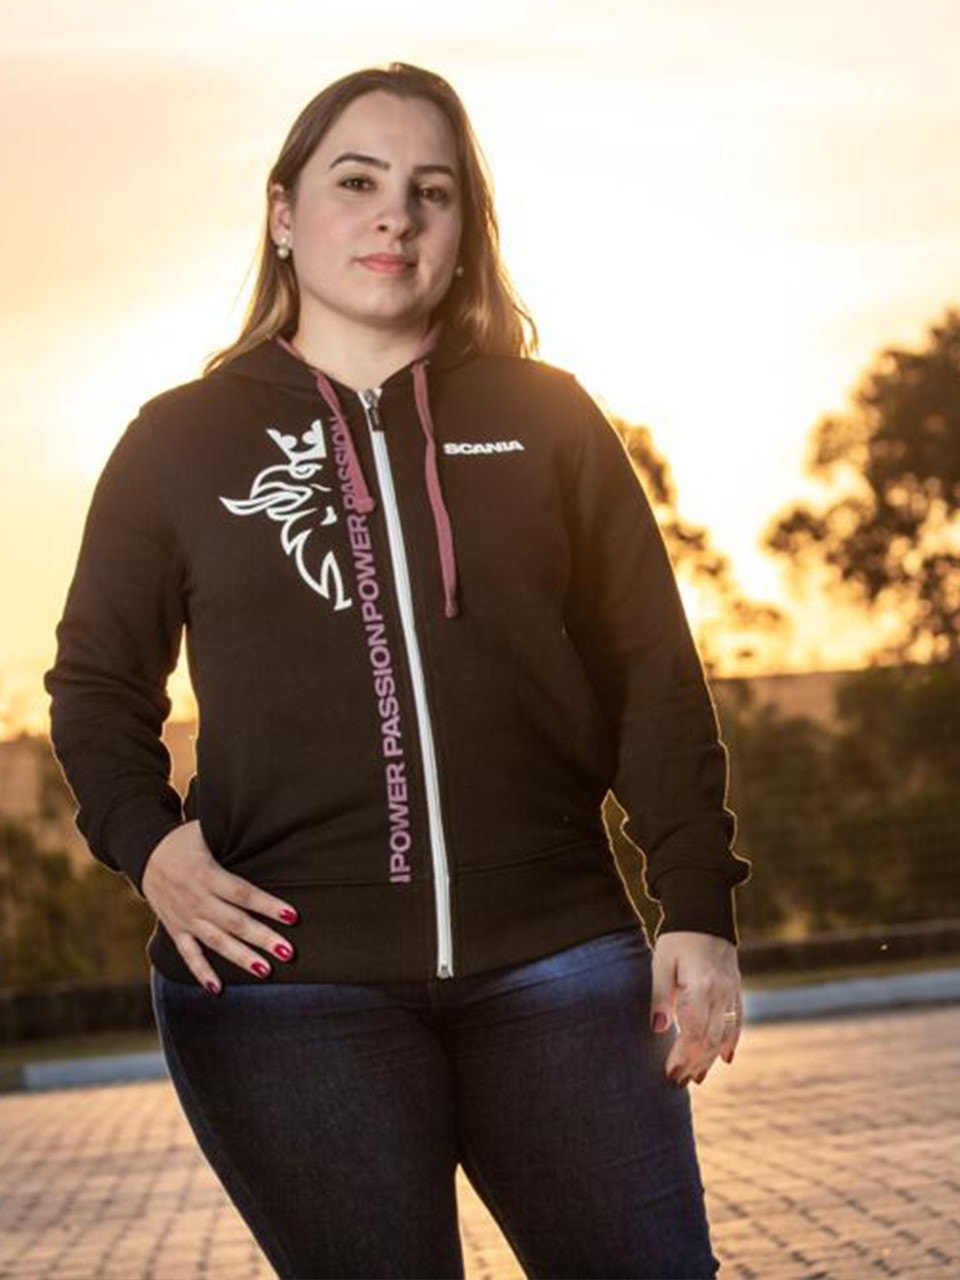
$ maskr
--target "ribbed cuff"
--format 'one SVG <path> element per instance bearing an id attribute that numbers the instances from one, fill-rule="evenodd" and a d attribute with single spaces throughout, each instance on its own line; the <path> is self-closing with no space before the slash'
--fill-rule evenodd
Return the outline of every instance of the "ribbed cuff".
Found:
<path id="1" fill-rule="evenodd" d="M 663 918 L 657 930 L 657 936 L 666 932 L 693 931 L 724 937 L 734 945 L 738 945 L 733 889 L 722 875 L 703 869 L 678 868 L 661 874 L 657 886 L 658 896 L 663 913 Z"/>
<path id="2" fill-rule="evenodd" d="M 124 803 L 110 817 L 104 842 L 110 859 L 125 875 L 137 893 L 143 898 L 142 879 L 146 864 L 151 854 L 164 837 L 183 823 L 183 816 L 158 807 L 156 798 L 148 797 Z"/>

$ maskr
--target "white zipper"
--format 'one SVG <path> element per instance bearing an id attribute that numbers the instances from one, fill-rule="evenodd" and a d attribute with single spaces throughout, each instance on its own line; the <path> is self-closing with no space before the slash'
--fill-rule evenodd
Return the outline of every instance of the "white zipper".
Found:
<path id="1" fill-rule="evenodd" d="M 437 977 L 453 978 L 453 955 L 448 862 L 441 810 L 437 764 L 419 644 L 416 632 L 407 559 L 389 456 L 378 408 L 380 388 L 358 392 L 364 410 L 371 439 L 378 481 L 383 502 L 393 571 L 414 697 L 426 793 L 430 841 L 435 885 L 438 960 Z"/>

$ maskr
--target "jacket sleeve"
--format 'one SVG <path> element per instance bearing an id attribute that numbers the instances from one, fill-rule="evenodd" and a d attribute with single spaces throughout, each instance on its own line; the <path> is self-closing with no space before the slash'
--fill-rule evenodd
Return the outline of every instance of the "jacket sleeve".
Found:
<path id="1" fill-rule="evenodd" d="M 170 784 L 170 757 L 159 736 L 171 708 L 165 686 L 177 660 L 184 618 L 182 563 L 158 489 L 158 469 L 143 422 L 138 419 L 127 430 L 110 457 L 96 487 L 87 519 L 76 569 L 58 630 L 56 661 L 44 678 L 51 700 L 51 734 L 55 753 L 79 806 L 76 821 L 94 856 L 112 870 L 124 872 L 139 894 L 145 861 L 160 840 L 183 821 L 181 796 Z"/>
<path id="2" fill-rule="evenodd" d="M 619 436 L 592 400 L 577 386 L 576 393 L 581 399 L 579 455 L 571 485 L 572 563 L 567 625 L 593 683 L 615 742 L 616 762 L 612 791 L 626 814 L 624 831 L 644 853 L 647 893 L 660 904 L 663 915 L 658 932 L 688 930 L 713 934 L 737 943 L 732 887 L 750 876 L 750 863 L 731 852 L 736 820 L 727 806 L 727 753 L 720 739 L 716 714 L 686 618 L 664 542 L 651 508 Z"/>

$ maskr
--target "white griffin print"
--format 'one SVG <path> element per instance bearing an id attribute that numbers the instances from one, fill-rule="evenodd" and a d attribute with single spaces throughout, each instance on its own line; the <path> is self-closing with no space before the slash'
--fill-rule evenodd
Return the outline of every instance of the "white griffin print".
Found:
<path id="1" fill-rule="evenodd" d="M 244 516 L 262 513 L 281 525 L 281 544 L 286 554 L 292 556 L 301 577 L 307 585 L 324 599 L 333 600 L 335 610 L 347 609 L 353 603 L 346 593 L 342 573 L 333 550 L 328 550 L 322 559 L 317 573 L 312 572 L 307 562 L 307 546 L 317 528 L 333 525 L 339 520 L 335 508 L 316 496 L 332 492 L 330 487 L 318 482 L 327 454 L 321 419 L 316 419 L 299 438 L 268 428 L 267 435 L 279 446 L 287 462 L 266 467 L 255 476 L 246 499 L 219 498 L 233 515 Z M 327 509 L 319 522 L 310 519 L 319 513 L 321 505 Z"/>

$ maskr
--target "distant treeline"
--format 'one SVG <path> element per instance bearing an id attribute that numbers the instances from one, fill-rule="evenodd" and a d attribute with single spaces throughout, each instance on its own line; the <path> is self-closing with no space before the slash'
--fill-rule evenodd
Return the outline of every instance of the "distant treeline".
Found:
<path id="1" fill-rule="evenodd" d="M 719 712 L 732 766 L 731 804 L 738 816 L 738 851 L 753 861 L 752 879 L 738 891 L 738 918 L 742 939 L 803 937 L 813 933 L 866 926 L 960 917 L 960 661 L 924 667 L 874 668 L 845 676 L 836 684 L 834 716 L 827 724 L 781 714 L 773 705 L 755 703 L 749 680 L 728 682 Z M 641 883 L 629 845 L 617 840 L 618 861 L 645 918 L 657 919 L 636 897 Z"/>

